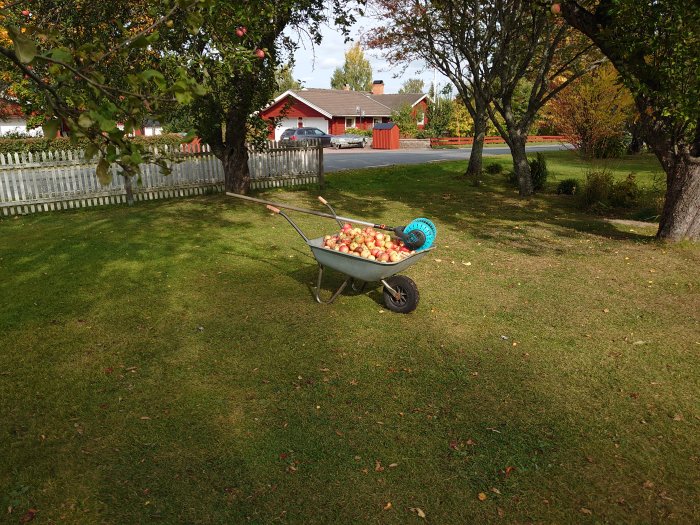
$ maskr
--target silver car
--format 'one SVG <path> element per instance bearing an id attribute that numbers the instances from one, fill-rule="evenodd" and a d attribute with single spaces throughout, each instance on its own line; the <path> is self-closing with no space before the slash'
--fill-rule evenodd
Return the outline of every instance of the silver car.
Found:
<path id="1" fill-rule="evenodd" d="M 368 138 L 363 136 L 347 134 L 342 135 L 334 136 L 331 137 L 331 146 L 340 149 L 346 147 L 357 147 L 364 148 L 368 142 Z"/>

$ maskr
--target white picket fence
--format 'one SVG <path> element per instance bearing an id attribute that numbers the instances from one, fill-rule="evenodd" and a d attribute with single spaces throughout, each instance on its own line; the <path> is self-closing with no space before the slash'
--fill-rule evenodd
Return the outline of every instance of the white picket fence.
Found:
<path id="1" fill-rule="evenodd" d="M 85 160 L 84 151 L 57 151 L 51 152 L 16 154 L 0 154 L 0 215 L 24 214 L 45 211 L 122 203 L 126 201 L 124 180 L 117 165 L 112 166 L 112 182 L 107 185 L 101 185 L 95 174 L 96 160 Z M 142 164 L 139 180 L 132 183 L 135 200 L 139 201 L 223 191 L 224 185 L 224 173 L 222 163 L 212 154 L 208 145 L 184 145 L 178 153 L 166 147 L 152 149 L 156 153 L 169 155 L 176 154 L 178 161 L 172 164 L 172 174 L 164 176 L 156 164 Z M 266 150 L 251 150 L 249 163 L 252 189 L 298 185 L 323 182 L 323 151 L 319 143 L 288 148 L 271 142 Z"/>

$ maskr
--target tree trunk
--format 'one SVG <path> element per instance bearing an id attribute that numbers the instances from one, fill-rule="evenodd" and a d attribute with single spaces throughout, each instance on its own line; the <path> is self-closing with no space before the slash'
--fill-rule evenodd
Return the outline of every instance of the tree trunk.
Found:
<path id="1" fill-rule="evenodd" d="M 514 172 L 517 178 L 519 187 L 519 193 L 522 198 L 533 195 L 533 186 L 530 168 L 526 154 L 526 135 L 517 131 L 509 131 L 509 135 L 510 147 L 513 160 Z"/>
<path id="2" fill-rule="evenodd" d="M 225 180 L 225 191 L 243 194 L 248 192 L 250 184 L 250 174 L 248 164 L 248 151 L 245 143 L 241 144 L 225 144 L 223 150 L 223 158 L 221 158 L 224 170 Z"/>
<path id="3" fill-rule="evenodd" d="M 134 199 L 132 181 L 132 177 L 124 175 L 124 182 L 126 194 L 126 201 L 128 206 L 132 206 L 134 203 Z"/>
<path id="4" fill-rule="evenodd" d="M 658 156 L 667 173 L 667 190 L 663 209 L 657 234 L 657 238 L 671 241 L 692 240 L 700 240 L 700 158 L 683 155 L 679 155 L 670 161 L 668 157 L 674 153 L 665 152 Z"/>
<path id="5" fill-rule="evenodd" d="M 467 169 L 464 175 L 471 181 L 474 186 L 478 186 L 482 170 L 483 158 L 483 151 L 484 141 L 486 134 L 488 116 L 485 109 L 476 107 L 476 115 L 474 119 L 474 137 Z"/>

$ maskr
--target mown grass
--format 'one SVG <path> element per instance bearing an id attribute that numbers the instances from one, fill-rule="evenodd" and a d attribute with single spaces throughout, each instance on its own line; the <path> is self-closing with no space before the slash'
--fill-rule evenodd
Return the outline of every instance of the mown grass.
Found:
<path id="1" fill-rule="evenodd" d="M 602 159 L 587 159 L 583 158 L 573 151 L 546 151 L 545 155 L 550 175 L 548 181 L 550 189 L 556 186 L 556 183 L 562 180 L 572 178 L 585 183 L 587 173 L 594 171 L 608 171 L 615 180 L 623 180 L 631 173 L 635 174 L 637 183 L 643 188 L 665 188 L 665 176 L 655 156 L 650 153 L 635 155 L 626 155 L 620 158 Z M 484 166 L 493 163 L 501 164 L 505 172 L 513 169 L 511 156 L 502 155 L 493 157 L 484 157 Z M 528 156 L 534 158 L 532 154 Z"/>
<path id="2" fill-rule="evenodd" d="M 36 523 L 239 523 L 422 523 L 414 509 L 421 508 L 430 523 L 529 522 L 700 522 L 700 318 L 700 249 L 692 244 L 666 245 L 653 240 L 654 228 L 624 228 L 578 212 L 566 197 L 547 195 L 520 201 L 498 175 L 474 189 L 460 177 L 464 164 L 446 163 L 334 173 L 324 194 L 344 214 L 389 223 L 404 223 L 417 216 L 430 217 L 438 227 L 438 250 L 407 272 L 420 287 L 421 305 L 406 317 L 386 312 L 377 286 L 360 295 L 345 294 L 332 307 L 315 304 L 309 291 L 317 269 L 304 243 L 282 219 L 257 206 L 216 196 L 0 220 L 0 411 L 0 495 L 4 520 L 14 524 L 32 507 Z M 316 208 L 314 191 L 276 191 L 260 196 Z M 315 236 L 334 229 L 330 221 L 297 214 L 300 226 Z M 336 274 L 325 292 L 341 281 Z"/>

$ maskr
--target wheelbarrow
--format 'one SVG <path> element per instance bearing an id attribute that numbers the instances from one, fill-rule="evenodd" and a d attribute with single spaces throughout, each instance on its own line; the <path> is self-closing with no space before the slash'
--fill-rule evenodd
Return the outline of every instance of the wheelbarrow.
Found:
<path id="1" fill-rule="evenodd" d="M 361 293 L 369 282 L 381 282 L 383 286 L 383 296 L 386 307 L 393 312 L 402 313 L 409 313 L 416 309 L 419 301 L 419 293 L 416 283 L 406 275 L 397 275 L 418 262 L 433 249 L 431 246 L 435 236 L 434 225 L 426 219 L 417 219 L 404 228 L 393 228 L 364 221 L 337 216 L 331 206 L 322 197 L 318 199 L 332 211 L 333 215 L 282 205 L 227 192 L 228 195 L 265 204 L 269 210 L 284 217 L 289 223 L 306 242 L 318 264 L 319 268 L 314 295 L 317 303 L 332 304 L 348 285 L 356 292 Z M 342 227 L 342 221 L 367 225 L 386 230 L 393 230 L 407 239 L 410 247 L 410 232 L 404 235 L 403 231 L 422 231 L 428 236 L 428 243 L 423 236 L 421 242 L 423 246 L 404 258 L 396 262 L 384 262 L 374 261 L 351 254 L 333 250 L 325 247 L 323 237 L 309 239 L 299 227 L 280 207 L 333 219 Z M 347 275 L 345 279 L 336 291 L 326 301 L 320 297 L 324 271 L 327 267 Z"/>

